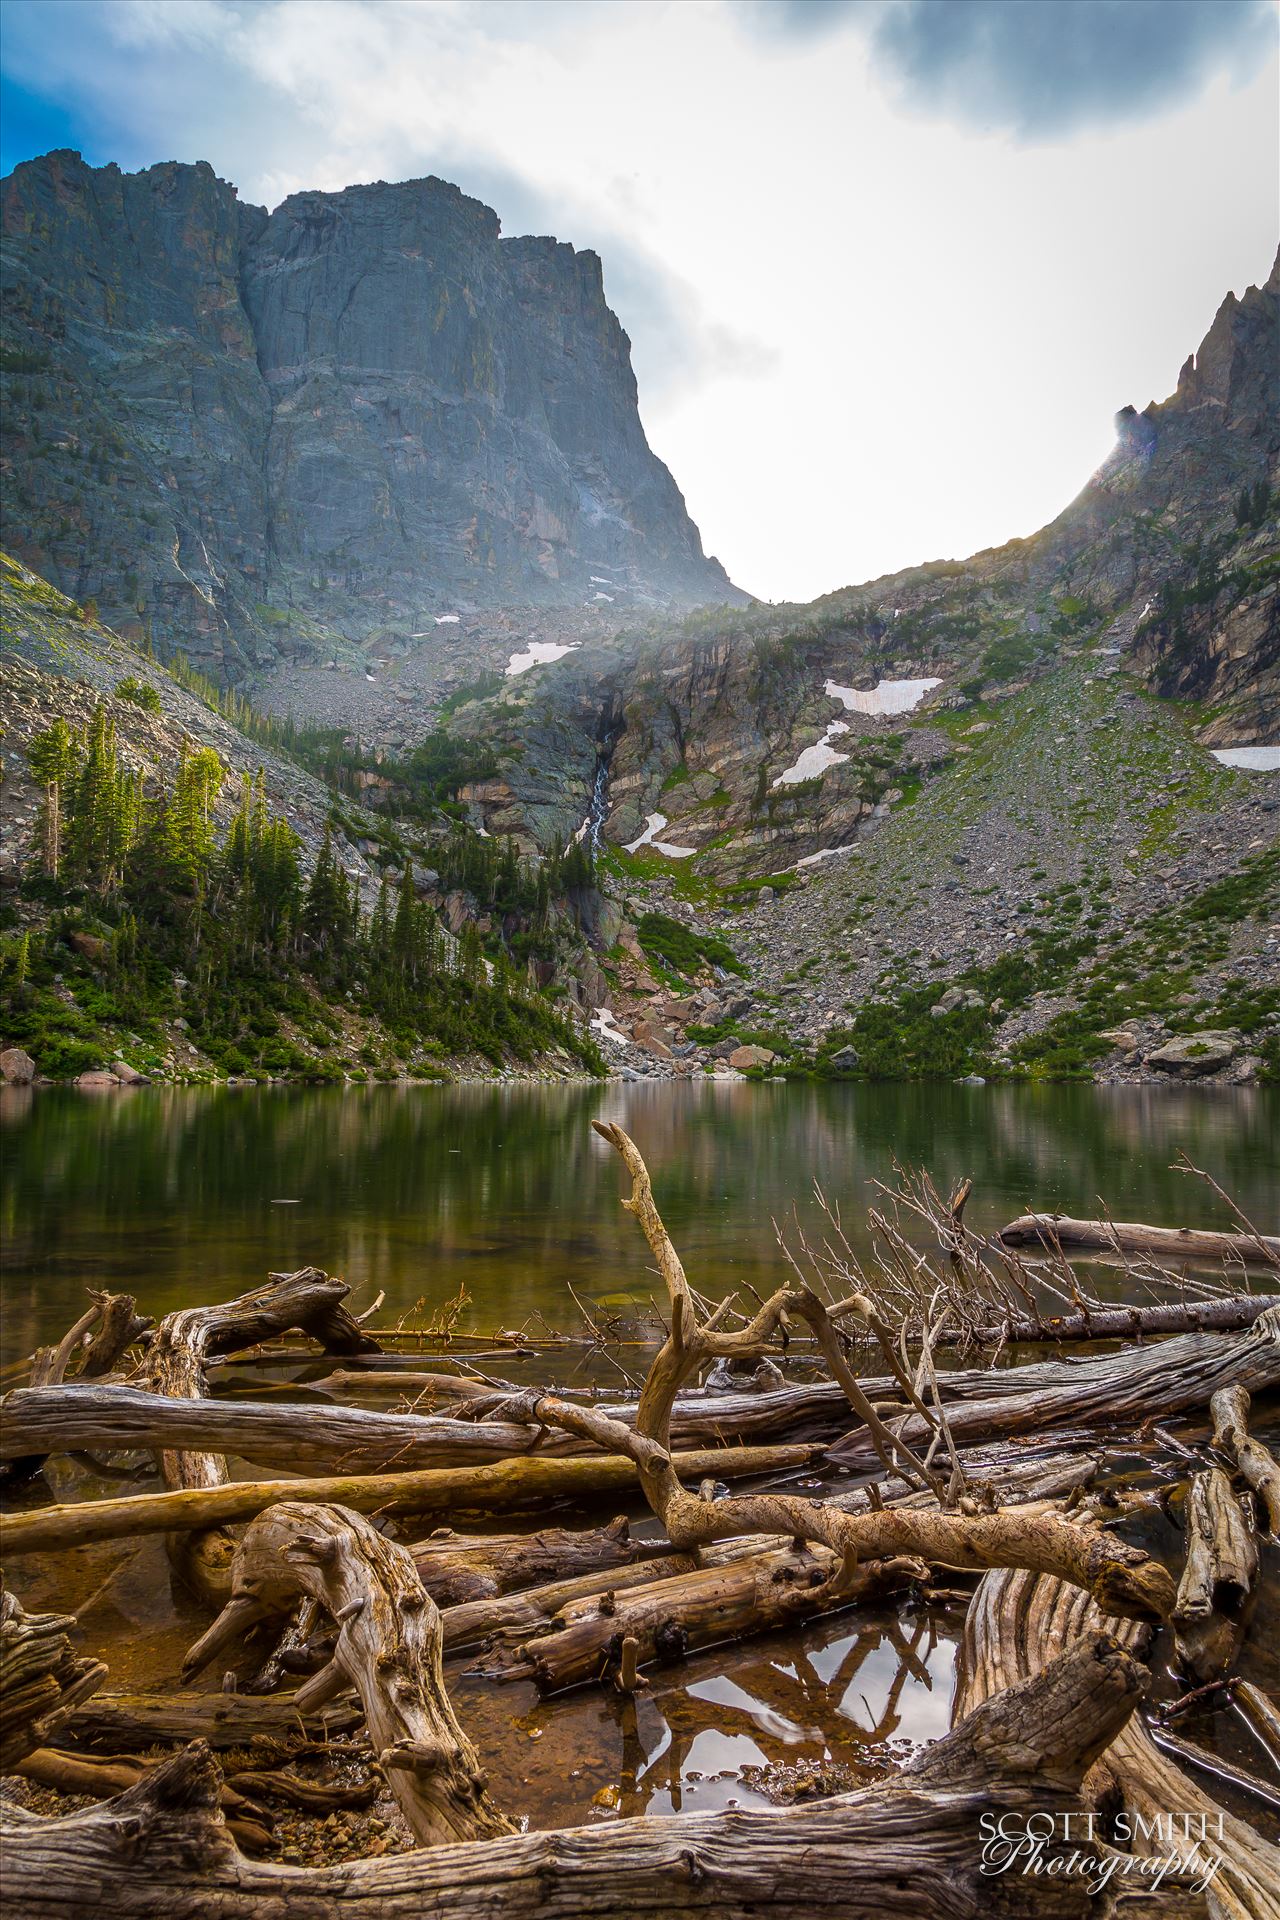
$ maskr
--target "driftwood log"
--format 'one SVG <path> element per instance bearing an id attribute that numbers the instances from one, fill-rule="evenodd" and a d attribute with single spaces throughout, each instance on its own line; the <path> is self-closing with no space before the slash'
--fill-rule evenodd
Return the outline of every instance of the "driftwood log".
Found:
<path id="1" fill-rule="evenodd" d="M 1280 1538 L 1280 1469 L 1270 1451 L 1249 1434 L 1250 1395 L 1245 1387 L 1236 1385 L 1216 1392 L 1210 1402 L 1213 1445 L 1227 1454 L 1256 1496 L 1261 1521 L 1274 1537 Z"/>
<path id="2" fill-rule="evenodd" d="M 503 1595 L 556 1579 L 570 1579 L 628 1567 L 639 1561 L 654 1560 L 669 1551 L 665 1542 L 633 1539 L 627 1517 L 621 1514 L 602 1528 L 580 1530 L 548 1528 L 525 1534 L 465 1535 L 444 1527 L 408 1548 L 425 1589 L 442 1609 Z"/>
<path id="3" fill-rule="evenodd" d="M 849 1605 L 877 1601 L 923 1583 L 929 1574 L 924 1562 L 906 1557 L 860 1562 L 846 1581 L 837 1580 L 838 1557 L 820 1547 L 789 1547 L 718 1566 L 711 1566 L 564 1604 L 546 1631 L 508 1650 L 500 1647 L 482 1660 L 477 1671 L 492 1680 L 534 1680 L 542 1693 L 552 1693 L 610 1675 L 620 1677 L 625 1690 L 634 1690 L 636 1670 L 656 1659 L 670 1661 L 707 1646 L 797 1624 Z"/>
<path id="4" fill-rule="evenodd" d="M 1001 1229 L 998 1237 L 1005 1246 L 1039 1244 L 1051 1247 L 1080 1247 L 1105 1251 L 1147 1253 L 1162 1259 L 1229 1260 L 1267 1264 L 1280 1267 L 1280 1237 L 1243 1232 L 1224 1232 L 1186 1228 L 1162 1228 L 1139 1223 L 1079 1219 L 1055 1213 L 1035 1213 L 1018 1217 Z"/>
<path id="5" fill-rule="evenodd" d="M 930 1564 L 972 1569 L 1001 1564 L 1055 1572 L 1093 1592 L 1109 1609 L 1144 1618 L 1166 1618 L 1173 1601 L 1172 1583 L 1162 1567 L 1138 1550 L 1051 1513 L 1009 1509 L 989 1513 L 889 1510 L 849 1514 L 832 1505 L 784 1494 L 763 1493 L 714 1501 L 687 1492 L 668 1450 L 670 1407 L 681 1386 L 709 1360 L 743 1358 L 760 1352 L 797 1296 L 783 1287 L 738 1332 L 723 1329 L 733 1300 L 724 1301 L 700 1323 L 684 1269 L 654 1201 L 648 1170 L 632 1139 L 618 1126 L 594 1121 L 593 1126 L 618 1152 L 631 1179 L 631 1193 L 622 1204 L 637 1219 L 666 1287 L 670 1312 L 669 1331 L 652 1364 L 637 1406 L 635 1430 L 621 1441 L 637 1464 L 645 1497 L 676 1548 L 690 1549 L 742 1533 L 781 1533 L 830 1547 L 840 1563 L 832 1581 L 848 1580 L 859 1560 L 915 1556 Z"/>
<path id="6" fill-rule="evenodd" d="M 321 1604 L 339 1627 L 332 1663 L 304 1684 L 293 1702 L 301 1714 L 353 1686 L 359 1694 L 371 1744 L 417 1840 L 426 1845 L 453 1839 L 483 1839 L 515 1831 L 489 1797 L 475 1750 L 456 1718 L 444 1684 L 439 1611 L 424 1590 L 408 1551 L 380 1535 L 361 1515 L 336 1507 L 283 1503 L 258 1516 L 237 1546 L 232 1572 L 232 1596 L 218 1618 L 186 1655 L 185 1674 L 194 1674 L 253 1623 L 278 1611 L 301 1592 Z"/>
<path id="7" fill-rule="evenodd" d="M 52 1821 L 0 1805 L 8 1899 L 26 1920 L 64 1920 L 67 1913 L 100 1911 L 105 1888 L 117 1920 L 263 1920 L 319 1920 L 414 1920 L 447 1913 L 451 1920 L 581 1920 L 612 1913 L 634 1920 L 754 1920 L 765 1911 L 775 1920 L 884 1920 L 927 1913 L 941 1920 L 1055 1920 L 1101 1920 L 1109 1907 L 1067 1857 L 1076 1848 L 1049 1840 L 1045 1857 L 1062 1865 L 1029 1883 L 1017 1874 L 983 1875 L 979 1816 L 1059 1814 L 1076 1809 L 1084 1771 L 1127 1721 L 1147 1682 L 1132 1655 L 1102 1636 L 1076 1646 L 1040 1674 L 983 1705 L 901 1775 L 867 1791 L 785 1809 L 648 1818 L 416 1852 L 330 1868 L 298 1870 L 247 1860 L 237 1851 L 216 1809 L 218 1774 L 206 1747 L 196 1742 L 114 1803 Z M 1166 1883 L 1160 1905 L 1132 1904 L 1125 1912 L 1154 1919 L 1205 1913 L 1203 1904 L 1181 1904 Z"/>
<path id="8" fill-rule="evenodd" d="M 753 1561 L 792 1546 L 789 1537 L 749 1535 L 703 1546 L 697 1553 L 669 1553 L 631 1566 L 562 1579 L 500 1597 L 448 1606 L 442 1616 L 446 1648 L 469 1647 L 481 1641 L 516 1645 L 548 1631 L 551 1623 L 564 1607 L 607 1593 L 628 1591 L 707 1567 L 723 1567 Z M 1095 1463 L 1081 1454 L 1059 1454 L 1040 1461 L 1016 1459 L 1003 1463 L 995 1474 L 990 1460 L 970 1460 L 975 1480 L 980 1474 L 988 1488 L 998 1483 L 1000 1504 L 1011 1505 L 1078 1494 L 1092 1477 Z M 932 1497 L 893 1477 L 876 1484 L 875 1498 L 888 1507 L 934 1506 Z M 834 1497 L 832 1505 L 851 1513 L 872 1511 L 873 1499 L 864 1487 Z"/>
<path id="9" fill-rule="evenodd" d="M 1256 1392 L 1280 1386 L 1280 1307 L 1263 1312 L 1246 1333 L 1232 1334 L 1183 1334 L 1152 1346 L 1126 1348 L 1111 1354 L 1086 1356 L 1074 1362 L 1052 1361 L 1000 1371 L 937 1376 L 952 1436 L 960 1443 L 1051 1429 L 1139 1423 L 1208 1404 L 1219 1389 L 1240 1384 Z M 871 1470 L 878 1458 L 866 1431 L 856 1428 L 832 1447 L 830 1456 L 852 1466 Z M 928 1440 L 928 1427 L 918 1414 L 910 1413 L 894 1429 L 912 1446 Z"/>
<path id="10" fill-rule="evenodd" d="M 69 1635 L 76 1623 L 71 1616 L 26 1612 L 12 1592 L 0 1587 L 0 1773 L 10 1772 L 25 1756 L 48 1743 L 71 1714 L 98 1688 L 108 1672 L 104 1663 L 76 1656 Z"/>
<path id="11" fill-rule="evenodd" d="M 1190 1816 L 1193 1838 L 1199 1818 L 1205 1822 L 1204 1850 L 1223 1856 L 1208 1893 L 1213 1920 L 1280 1920 L 1280 1852 L 1250 1824 L 1227 1813 L 1157 1747 L 1137 1714 L 1124 1724 L 1083 1784 L 1086 1801 L 1092 1806 L 1121 1805 L 1133 1826 L 1134 1853 L 1151 1857 L 1182 1849 L 1177 1832 L 1170 1837 L 1169 1815 Z M 1091 1645 L 1098 1631 L 1109 1631 L 1132 1648 L 1144 1644 L 1147 1630 L 1133 1623 L 1104 1619 L 1088 1596 L 1056 1579 L 1010 1570 L 990 1573 L 979 1582 L 967 1616 L 954 1710 L 958 1718 L 1032 1674 L 1048 1669 L 1078 1644 Z M 1145 1832 L 1136 1825 L 1137 1815 L 1146 1823 Z"/>
<path id="12" fill-rule="evenodd" d="M 267 1285 L 222 1304 L 184 1309 L 164 1317 L 154 1334 L 136 1379 L 143 1395 L 198 1401 L 207 1396 L 206 1357 L 247 1347 L 294 1327 L 316 1339 L 327 1353 L 354 1354 L 379 1350 L 377 1341 L 364 1332 L 342 1304 L 350 1289 L 317 1269 L 307 1267 L 291 1274 L 272 1274 Z M 218 1604 L 226 1596 L 234 1539 L 217 1525 L 191 1534 L 171 1533 L 166 1544 L 175 1570 L 197 1594 Z M 174 1491 L 206 1491 L 225 1486 L 230 1476 L 224 1455 L 198 1444 L 191 1450 L 160 1446 L 160 1467 L 166 1486 Z"/>
<path id="13" fill-rule="evenodd" d="M 107 1799 L 128 1791 L 146 1777 L 154 1764 L 128 1756 L 115 1756 L 109 1759 L 94 1759 L 43 1747 L 28 1755 L 14 1770 L 21 1777 L 64 1794 Z M 224 1779 L 219 1789 L 218 1802 L 237 1845 L 251 1852 L 260 1852 L 269 1845 L 272 1820 L 269 1812 Z"/>
<path id="14" fill-rule="evenodd" d="M 61 1725 L 60 1743 L 81 1749 L 117 1752 L 203 1739 L 213 1748 L 239 1748 L 261 1739 L 285 1744 L 306 1738 L 324 1740 L 354 1731 L 363 1723 L 356 1707 L 334 1701 L 301 1714 L 293 1699 L 203 1692 L 175 1688 L 162 1694 L 96 1694 Z"/>
<path id="15" fill-rule="evenodd" d="M 589 1454 L 569 1459 L 536 1456 L 471 1468 L 242 1483 L 48 1507 L 0 1517 L 0 1553 L 6 1555 L 70 1549 L 93 1542 L 141 1534 L 226 1525 L 247 1520 L 282 1500 L 342 1505 L 358 1511 L 457 1516 L 458 1512 L 491 1513 L 545 1509 L 550 1503 L 611 1496 L 637 1486 L 638 1469 L 630 1458 Z M 679 1470 L 696 1479 L 710 1474 L 723 1479 L 771 1474 L 809 1464 L 816 1450 L 808 1444 L 693 1450 L 673 1457 Z"/>
<path id="16" fill-rule="evenodd" d="M 1226 1474 L 1217 1468 L 1192 1475 L 1186 1503 L 1186 1556 L 1172 1620 L 1176 1653 L 1184 1674 L 1199 1686 L 1229 1672 L 1243 1635 L 1245 1608 L 1259 1568 L 1256 1542 Z"/>

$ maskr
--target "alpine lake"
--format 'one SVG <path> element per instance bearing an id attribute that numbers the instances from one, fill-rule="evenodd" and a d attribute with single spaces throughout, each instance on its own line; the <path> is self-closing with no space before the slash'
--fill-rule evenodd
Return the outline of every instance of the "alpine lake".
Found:
<path id="1" fill-rule="evenodd" d="M 871 1250 L 866 1215 L 901 1168 L 927 1168 L 942 1194 L 972 1176 L 966 1224 L 989 1232 L 1030 1207 L 1172 1225 L 1232 1226 L 1224 1201 L 1175 1164 L 1181 1154 L 1208 1172 L 1263 1231 L 1278 1231 L 1280 1090 L 923 1084 L 710 1083 L 193 1090 L 131 1089 L 98 1096 L 53 1088 L 0 1093 L 3 1260 L 0 1380 L 16 1386 L 34 1346 L 58 1339 L 84 1309 L 86 1287 L 131 1292 L 149 1315 L 235 1296 L 277 1273 L 312 1264 L 349 1281 L 357 1314 L 381 1296 L 371 1327 L 448 1327 L 453 1345 L 433 1340 L 427 1366 L 463 1361 L 500 1380 L 626 1390 L 639 1384 L 657 1326 L 650 1254 L 621 1202 L 626 1176 L 590 1120 L 620 1122 L 646 1155 L 661 1212 L 695 1286 L 707 1296 L 767 1294 L 787 1276 L 777 1236 L 823 1238 L 819 1186 L 860 1255 Z M 875 1779 L 948 1728 L 965 1599 L 960 1593 L 916 1608 L 851 1611 L 650 1669 L 648 1688 L 629 1701 L 595 1686 L 543 1700 L 529 1683 L 494 1685 L 450 1660 L 449 1685 L 502 1806 L 535 1828 L 683 1809 L 755 1805 Z M 155 1536 L 16 1563 L 7 1571 L 25 1604 L 79 1612 L 77 1641 L 110 1665 L 109 1688 L 177 1686 L 181 1656 L 208 1618 L 170 1579 L 162 1542 Z M 104 1496 L 156 1485 L 100 1476 L 92 1462 L 53 1459 L 15 1504 Z M 1087 1277 L 1099 1295 L 1127 1298 L 1124 1266 L 1090 1266 Z M 1254 1643 L 1239 1670 L 1274 1688 L 1277 1657 Z M 1210 1736 L 1225 1755 L 1250 1760 L 1221 1714 Z M 819 1468 L 790 1478 L 807 1491 L 837 1484 Z M 1157 1520 L 1153 1544 L 1180 1553 L 1177 1531 Z M 654 1531 L 638 1503 L 628 1508 L 638 1531 Z M 309 1397 L 303 1367 L 288 1397 Z M 409 1403 L 384 1394 L 367 1402 L 388 1409 Z"/>

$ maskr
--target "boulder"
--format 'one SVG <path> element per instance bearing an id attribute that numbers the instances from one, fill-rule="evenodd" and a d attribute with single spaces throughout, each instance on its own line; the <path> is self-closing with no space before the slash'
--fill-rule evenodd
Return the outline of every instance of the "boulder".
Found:
<path id="1" fill-rule="evenodd" d="M 668 1035 L 653 1023 L 641 1021 L 634 1026 L 633 1033 L 634 1042 L 651 1054 L 659 1058 L 669 1059 L 673 1057 Z"/>
<path id="2" fill-rule="evenodd" d="M 107 941 L 99 936 L 77 929 L 68 935 L 68 941 L 72 948 L 95 965 L 105 964 L 109 950 Z"/>
<path id="3" fill-rule="evenodd" d="M 127 1085 L 142 1084 L 149 1084 L 148 1076 L 122 1059 L 118 1059 L 111 1062 L 110 1072 L 120 1082 Z"/>
<path id="4" fill-rule="evenodd" d="M 88 1090 L 115 1089 L 120 1084 L 112 1072 L 105 1070 L 88 1070 L 80 1074 L 74 1083 L 77 1087 Z"/>
<path id="5" fill-rule="evenodd" d="M 930 1008 L 931 1016 L 936 1018 L 948 1015 L 958 1010 L 981 1009 L 985 1006 L 982 996 L 972 989 L 966 989 L 954 984 L 944 992 L 939 1001 Z"/>
<path id="6" fill-rule="evenodd" d="M 830 1057 L 830 1064 L 840 1070 L 849 1070 L 855 1068 L 859 1062 L 859 1055 L 856 1049 L 851 1044 L 842 1047 Z"/>
<path id="7" fill-rule="evenodd" d="M 17 1047 L 12 1047 L 0 1052 L 0 1077 L 6 1084 L 21 1085 L 28 1085 L 34 1080 L 36 1072 L 35 1063 L 29 1054 Z"/>
<path id="8" fill-rule="evenodd" d="M 1239 1051 L 1240 1041 L 1235 1033 L 1224 1031 L 1204 1031 L 1174 1038 L 1147 1056 L 1147 1064 L 1158 1071 L 1186 1079 L 1201 1077 L 1217 1072 L 1231 1062 Z"/>
<path id="9" fill-rule="evenodd" d="M 728 1055 L 728 1065 L 739 1071 L 765 1067 L 772 1064 L 778 1056 L 769 1049 L 754 1045 L 741 1045 Z"/>
<path id="10" fill-rule="evenodd" d="M 1115 1028 L 1101 1031 L 1099 1037 L 1109 1043 L 1114 1050 L 1128 1056 L 1135 1054 L 1139 1048 L 1138 1038 L 1133 1032 L 1123 1028 Z"/>

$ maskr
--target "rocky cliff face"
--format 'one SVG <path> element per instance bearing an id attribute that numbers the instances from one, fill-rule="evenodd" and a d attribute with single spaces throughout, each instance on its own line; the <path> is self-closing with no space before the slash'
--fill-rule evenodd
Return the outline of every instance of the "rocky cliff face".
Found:
<path id="1" fill-rule="evenodd" d="M 161 165 L 131 176 L 59 151 L 19 167 L 4 183 L 4 366 L 9 434 L 5 469 L 7 537 L 27 561 L 128 634 L 186 650 L 218 674 L 375 643 L 410 648 L 430 642 L 437 616 L 467 605 L 527 604 L 631 608 L 741 600 L 716 561 L 707 559 L 672 476 L 646 445 L 626 335 L 605 302 L 599 258 L 550 239 L 502 239 L 494 213 L 439 179 L 294 195 L 272 213 L 244 205 L 207 165 Z"/>
<path id="2" fill-rule="evenodd" d="M 807 606 L 728 608 L 698 614 L 606 649 L 585 647 L 493 700 L 460 712 L 459 725 L 508 744 L 507 790 L 476 797 L 500 830 L 521 826 L 533 839 L 576 830 L 602 754 L 608 759 L 610 809 L 603 838 L 625 849 L 655 811 L 664 818 L 656 838 L 686 850 L 687 873 L 730 879 L 766 874 L 845 848 L 869 833 L 937 771 L 964 759 L 963 729 L 999 734 L 1012 700 L 1090 651 L 1104 668 L 1129 671 L 1152 693 L 1197 701 L 1194 722 L 1205 745 L 1276 740 L 1280 701 L 1280 580 L 1275 491 L 1280 472 L 1280 260 L 1266 284 L 1226 300 L 1169 401 L 1118 415 L 1116 450 L 1065 513 L 1038 534 L 958 563 L 935 563 L 827 596 Z M 878 713 L 829 690 L 832 685 L 867 694 L 881 682 L 930 682 L 910 708 Z"/>

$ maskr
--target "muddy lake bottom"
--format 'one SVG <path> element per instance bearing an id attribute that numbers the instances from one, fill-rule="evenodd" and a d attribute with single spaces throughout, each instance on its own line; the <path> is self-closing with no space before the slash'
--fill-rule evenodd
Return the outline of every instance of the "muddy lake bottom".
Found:
<path id="1" fill-rule="evenodd" d="M 1169 1224 L 1230 1225 L 1221 1202 L 1172 1164 L 1180 1150 L 1212 1174 L 1264 1230 L 1273 1231 L 1280 1094 L 1262 1090 L 911 1087 L 645 1086 L 613 1083 L 597 1088 L 393 1088 L 364 1091 L 140 1090 L 94 1099 L 63 1090 L 0 1097 L 3 1150 L 3 1385 L 19 1384 L 22 1359 L 77 1318 L 88 1286 L 131 1291 L 149 1314 L 233 1296 L 276 1272 L 313 1264 L 350 1281 L 356 1312 L 384 1293 L 375 1325 L 422 1325 L 447 1305 L 468 1362 L 503 1379 L 623 1391 L 643 1376 L 654 1282 L 647 1251 L 618 1203 L 623 1187 L 614 1155 L 589 1129 L 592 1117 L 620 1121 L 645 1152 L 665 1219 L 696 1286 L 714 1297 L 735 1287 L 767 1293 L 782 1277 L 774 1222 L 816 1230 L 815 1181 L 840 1208 L 851 1242 L 866 1251 L 865 1209 L 899 1164 L 929 1168 L 941 1189 L 973 1176 L 968 1223 L 989 1230 L 1032 1205 Z M 858 1609 L 648 1669 L 649 1687 L 632 1701 L 594 1686 L 543 1700 L 529 1682 L 496 1684 L 471 1673 L 472 1654 L 448 1661 L 449 1686 L 502 1807 L 535 1829 L 669 1811 L 762 1806 L 875 1781 L 949 1728 L 969 1580 L 956 1575 L 949 1598 L 904 1608 Z M 108 1691 L 168 1692 L 208 1615 L 171 1581 L 162 1541 L 150 1538 L 13 1563 L 5 1572 L 24 1605 L 78 1613 L 77 1646 L 109 1663 Z M 9 1505 L 103 1497 L 154 1487 L 57 1459 Z M 1258 1771 L 1257 1752 L 1228 1709 L 1184 1723 L 1185 1734 Z M 1280 1685 L 1278 1636 L 1255 1625 L 1238 1670 L 1273 1694 Z M 1181 1534 L 1157 1515 L 1125 1531 L 1177 1566 Z M 1255 1621 L 1275 1621 L 1280 1555 L 1267 1546 Z M 820 1466 L 790 1478 L 797 1491 L 844 1490 L 857 1482 Z M 1112 1450 L 1103 1469 L 1133 1483 L 1147 1464 L 1130 1449 Z M 531 1518 L 571 1525 L 608 1519 L 616 1504 Z M 1152 1651 L 1158 1697 L 1176 1693 L 1163 1638 Z M 618 1345 L 587 1353 L 588 1320 L 616 1325 Z M 1091 1269 L 1097 1291 L 1126 1298 L 1123 1270 Z M 1275 1838 L 1277 1823 L 1227 1791 L 1222 1800 Z M 1280 1410 L 1260 1408 L 1259 1436 L 1280 1442 Z M 245 1391 L 250 1374 L 233 1366 L 219 1374 L 219 1391 Z M 641 1507 L 626 1505 L 637 1532 L 656 1532 Z M 359 1397 L 386 1410 L 404 1403 L 384 1391 Z M 521 1331 L 523 1351 L 480 1337 Z M 430 1529 L 402 1520 L 394 1531 L 409 1540 Z M 318 1858 L 315 1834 L 291 1857 Z"/>

